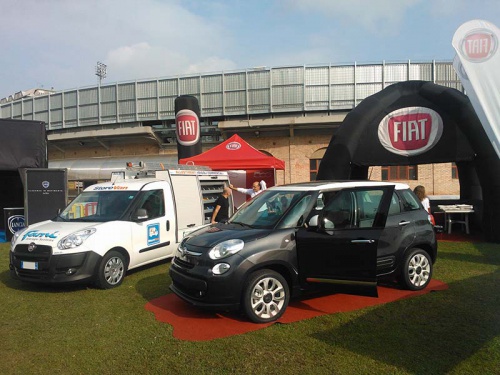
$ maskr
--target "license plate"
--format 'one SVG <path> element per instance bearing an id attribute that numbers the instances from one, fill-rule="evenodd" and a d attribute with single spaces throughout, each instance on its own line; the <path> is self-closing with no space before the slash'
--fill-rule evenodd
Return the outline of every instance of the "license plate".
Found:
<path id="1" fill-rule="evenodd" d="M 29 262 L 21 261 L 21 268 L 23 269 L 34 270 L 38 270 L 38 262 Z"/>

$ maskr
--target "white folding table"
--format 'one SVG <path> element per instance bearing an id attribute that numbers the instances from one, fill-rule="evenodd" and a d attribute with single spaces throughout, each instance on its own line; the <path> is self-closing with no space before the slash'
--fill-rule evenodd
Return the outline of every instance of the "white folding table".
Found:
<path id="1" fill-rule="evenodd" d="M 469 234 L 469 215 L 474 212 L 472 205 L 460 204 L 456 205 L 438 205 L 438 208 L 443 211 L 445 215 L 444 222 L 444 230 L 451 234 L 453 224 L 464 224 L 466 233 Z"/>

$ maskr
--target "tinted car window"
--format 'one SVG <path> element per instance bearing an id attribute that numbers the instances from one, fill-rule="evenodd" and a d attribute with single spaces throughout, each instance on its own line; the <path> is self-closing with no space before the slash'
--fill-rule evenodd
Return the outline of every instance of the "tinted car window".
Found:
<path id="1" fill-rule="evenodd" d="M 395 192 L 394 192 L 392 197 L 391 200 L 388 214 L 391 215 L 399 214 L 401 211 L 400 205 L 399 198 Z"/>
<path id="2" fill-rule="evenodd" d="M 401 193 L 401 197 L 404 211 L 408 211 L 417 210 L 421 208 L 421 204 L 420 204 L 418 199 L 415 195 L 411 190 L 402 190 Z"/>

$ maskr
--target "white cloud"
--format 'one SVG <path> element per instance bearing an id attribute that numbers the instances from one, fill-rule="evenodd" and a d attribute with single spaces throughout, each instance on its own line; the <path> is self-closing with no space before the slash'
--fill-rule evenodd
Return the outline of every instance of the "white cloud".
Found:
<path id="1" fill-rule="evenodd" d="M 405 13 L 412 9 L 416 5 L 424 0 L 323 0 L 287 0 L 288 5 L 304 12 L 315 12 L 327 17 L 333 18 L 352 27 L 357 27 L 377 33 L 387 33 L 397 31 L 401 26 L 401 22 L 404 18 Z"/>

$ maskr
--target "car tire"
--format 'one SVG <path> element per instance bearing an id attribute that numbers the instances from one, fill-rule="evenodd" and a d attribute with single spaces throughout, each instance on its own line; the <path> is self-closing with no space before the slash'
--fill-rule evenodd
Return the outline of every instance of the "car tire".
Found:
<path id="1" fill-rule="evenodd" d="M 126 263 L 125 258 L 122 254 L 117 251 L 108 251 L 102 259 L 100 263 L 98 268 L 98 272 L 96 280 L 96 284 L 99 288 L 104 289 L 109 289 L 120 286 L 126 274 Z"/>
<path id="2" fill-rule="evenodd" d="M 425 288 L 431 280 L 433 268 L 432 261 L 428 253 L 421 249 L 415 248 L 407 253 L 404 258 L 400 276 L 400 282 L 403 287 L 410 290 L 420 290 Z"/>
<path id="3" fill-rule="evenodd" d="M 244 286 L 243 293 L 243 309 L 246 316 L 252 321 L 256 323 L 266 323 L 274 321 L 280 318 L 286 309 L 290 298 L 288 284 L 283 276 L 275 271 L 265 269 L 254 272 L 247 280 Z"/>

